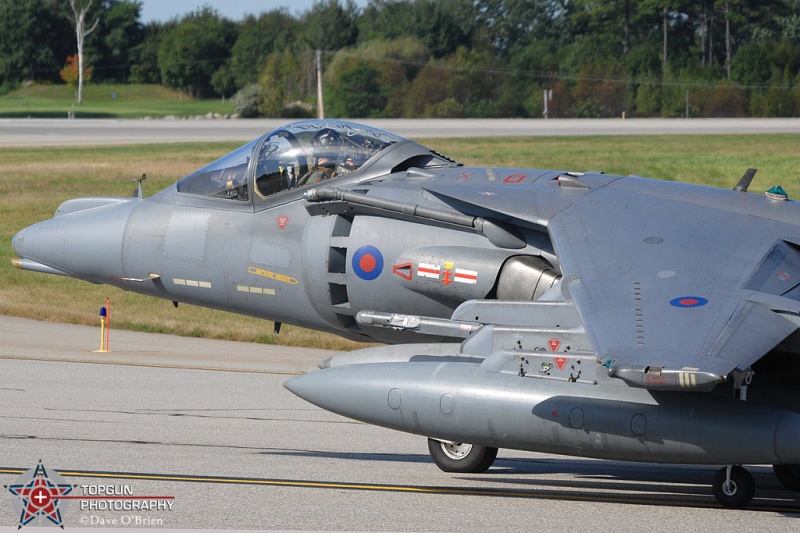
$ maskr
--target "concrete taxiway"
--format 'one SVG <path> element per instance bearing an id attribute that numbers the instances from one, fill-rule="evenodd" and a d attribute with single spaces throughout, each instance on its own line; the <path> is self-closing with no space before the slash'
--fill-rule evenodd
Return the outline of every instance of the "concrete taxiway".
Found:
<path id="1" fill-rule="evenodd" d="M 431 137 L 476 137 L 529 136 L 540 137 L 563 136 L 703 134 L 729 134 L 800 133 L 800 118 L 762 118 L 742 119 L 731 118 L 727 119 L 449 119 L 353 119 L 412 139 Z M 91 119 L 68 120 L 64 119 L 0 119 L 0 146 L 34 146 L 122 144 L 188 142 L 248 141 L 287 123 L 291 119 L 256 119 L 240 120 L 180 119 L 125 120 Z"/>
<path id="2" fill-rule="evenodd" d="M 728 510 L 717 507 L 709 485 L 717 467 L 629 464 L 502 450 L 494 467 L 484 475 L 445 474 L 431 464 L 424 439 L 350 421 L 313 407 L 288 393 L 281 384 L 293 373 L 309 371 L 330 352 L 129 332 L 112 331 L 110 353 L 91 353 L 99 344 L 99 329 L 0 317 L 0 480 L 6 486 L 40 461 L 46 468 L 60 472 L 67 482 L 77 486 L 72 495 L 84 496 L 104 485 L 137 497 L 173 497 L 171 510 L 144 510 L 75 498 L 63 515 L 66 528 L 101 526 L 302 530 L 459 531 L 574 530 L 658 531 L 691 530 L 796 531 L 800 525 L 800 494 L 783 490 L 768 467 L 750 467 L 759 488 L 750 510 Z M 17 528 L 8 492 L 0 502 L 0 527 Z"/>

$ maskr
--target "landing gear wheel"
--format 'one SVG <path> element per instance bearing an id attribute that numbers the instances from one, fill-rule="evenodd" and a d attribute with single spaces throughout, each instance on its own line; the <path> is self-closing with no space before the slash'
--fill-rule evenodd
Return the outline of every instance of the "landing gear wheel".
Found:
<path id="1" fill-rule="evenodd" d="M 785 488 L 795 491 L 800 491 L 800 465 L 797 464 L 793 465 L 773 465 L 773 471 L 778 479 Z"/>
<path id="2" fill-rule="evenodd" d="M 443 471 L 457 473 L 483 473 L 492 465 L 499 449 L 491 447 L 484 447 L 470 444 L 441 441 L 429 438 L 428 445 L 430 454 L 435 464 Z"/>
<path id="3" fill-rule="evenodd" d="M 739 466 L 732 466 L 730 473 L 730 481 L 727 481 L 727 476 L 726 472 L 728 467 L 724 467 L 715 475 L 712 486 L 714 495 L 717 501 L 725 507 L 732 508 L 742 508 L 748 505 L 754 496 L 755 490 L 755 484 L 750 472 Z"/>

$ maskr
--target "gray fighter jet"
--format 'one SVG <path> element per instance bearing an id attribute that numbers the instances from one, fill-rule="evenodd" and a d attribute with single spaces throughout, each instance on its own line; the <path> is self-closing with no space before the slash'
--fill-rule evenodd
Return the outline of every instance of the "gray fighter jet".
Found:
<path id="1" fill-rule="evenodd" d="M 777 187 L 765 195 L 746 192 L 753 172 L 747 173 L 733 191 L 596 172 L 483 167 L 470 169 L 422 145 L 370 127 L 333 120 L 297 122 L 272 131 L 145 199 L 141 190 L 131 198 L 102 197 L 67 200 L 50 219 L 20 231 L 13 239 L 17 268 L 68 276 L 170 300 L 230 311 L 296 325 L 389 344 L 339 355 L 321 363 L 322 370 L 289 380 L 285 387 L 311 403 L 347 417 L 427 437 L 433 462 L 448 472 L 484 472 L 492 463 L 499 447 L 628 461 L 725 465 L 713 480 L 713 493 L 723 506 L 744 507 L 754 495 L 754 480 L 741 464 L 770 464 L 785 487 L 800 490 L 800 208 Z"/>

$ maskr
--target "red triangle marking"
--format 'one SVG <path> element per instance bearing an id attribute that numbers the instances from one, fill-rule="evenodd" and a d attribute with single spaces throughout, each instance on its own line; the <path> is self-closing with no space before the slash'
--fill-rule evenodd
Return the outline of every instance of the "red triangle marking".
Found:
<path id="1" fill-rule="evenodd" d="M 393 265 L 393 273 L 398 275 L 404 279 L 408 280 L 412 280 L 413 274 L 413 268 L 414 264 L 412 262 L 402 263 L 404 264 Z"/>
<path id="2" fill-rule="evenodd" d="M 548 344 L 551 350 L 551 351 L 555 352 L 560 346 L 562 342 L 558 339 L 554 339 L 554 338 L 548 340 Z"/>
<path id="3" fill-rule="evenodd" d="M 287 225 L 288 225 L 289 221 L 289 217 L 285 216 L 280 216 L 276 218 L 276 221 L 280 230 L 284 230 Z"/>
<path id="4" fill-rule="evenodd" d="M 562 371 L 564 367 L 568 360 L 568 358 L 566 357 L 555 357 L 554 360 L 560 372 L 561 371 Z"/>

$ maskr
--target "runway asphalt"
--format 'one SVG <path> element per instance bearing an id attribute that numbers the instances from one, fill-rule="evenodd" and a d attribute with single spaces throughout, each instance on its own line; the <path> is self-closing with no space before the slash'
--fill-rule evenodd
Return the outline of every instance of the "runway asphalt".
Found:
<path id="1" fill-rule="evenodd" d="M 575 136 L 680 134 L 727 134 L 800 133 L 800 118 L 757 118 L 753 119 L 468 119 L 353 119 L 412 139 L 430 137 Z M 110 120 L 106 119 L 69 120 L 63 119 L 0 119 L 0 146 L 36 146 L 122 144 L 215 141 L 248 141 L 292 121 L 288 119 L 229 120 L 193 119 Z"/>
<path id="2" fill-rule="evenodd" d="M 330 531 L 637 531 L 796 531 L 800 525 L 800 494 L 783 490 L 768 467 L 749 467 L 758 485 L 755 501 L 748 510 L 719 509 L 708 486 L 717 467 L 629 464 L 502 450 L 493 468 L 484 475 L 445 474 L 432 465 L 422 438 L 350 421 L 304 403 L 281 387 L 290 374 L 314 370 L 317 361 L 331 354 L 323 351 L 112 331 L 110 353 L 92 353 L 99 345 L 99 329 L 0 316 L 0 481 L 12 485 L 22 472 L 41 464 L 77 487 L 72 495 L 83 496 L 102 484 L 133 497 L 172 497 L 172 510 L 105 510 L 82 508 L 98 500 L 72 500 L 63 517 L 66 529 L 99 526 Z M 8 493 L 0 503 L 0 526 L 10 531 L 19 523 Z"/>

